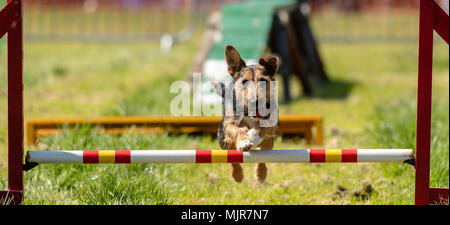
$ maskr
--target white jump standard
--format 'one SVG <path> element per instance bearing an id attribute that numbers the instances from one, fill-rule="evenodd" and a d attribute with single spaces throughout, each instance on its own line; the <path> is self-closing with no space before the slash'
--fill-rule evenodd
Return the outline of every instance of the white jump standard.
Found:
<path id="1" fill-rule="evenodd" d="M 68 151 L 64 150 L 56 151 L 27 151 L 26 162 L 25 166 L 30 169 L 35 166 L 41 163 L 57 164 L 62 163 L 81 163 L 85 164 L 122 163 L 126 164 L 133 163 L 346 163 L 369 162 L 404 162 L 410 164 L 414 164 L 414 155 L 412 149 L 296 149 L 292 150 L 261 150 L 245 152 L 239 152 L 235 150 L 99 150 L 76 150 Z"/>

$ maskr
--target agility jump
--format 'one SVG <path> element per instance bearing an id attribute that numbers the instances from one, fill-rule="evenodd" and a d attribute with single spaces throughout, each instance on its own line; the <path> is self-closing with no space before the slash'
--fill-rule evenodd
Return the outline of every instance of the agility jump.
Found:
<path id="1" fill-rule="evenodd" d="M 416 172 L 415 195 L 415 203 L 422 205 L 435 203 L 442 199 L 449 199 L 449 188 L 430 187 L 430 146 L 432 75 L 433 35 L 434 30 L 449 44 L 449 16 L 434 0 L 421 0 L 420 3 L 418 81 L 416 145 L 415 159 L 411 149 L 371 150 L 366 149 L 350 150 L 333 150 L 329 149 L 315 150 L 265 150 L 241 153 L 236 151 L 194 150 L 187 151 L 177 150 L 165 151 L 161 150 L 143 151 L 31 151 L 27 153 L 26 165 L 23 164 L 23 142 L 24 138 L 23 113 L 23 81 L 22 4 L 22 0 L 8 0 L 6 6 L 0 10 L 0 38 L 8 33 L 8 183 L 8 190 L 0 190 L 0 199 L 11 200 L 10 204 L 21 204 L 23 200 L 24 187 L 23 182 L 23 170 L 39 163 L 63 163 L 56 160 L 72 160 L 76 163 L 84 163 L 85 158 L 92 163 L 117 163 L 121 160 L 129 160 L 130 163 L 146 159 L 148 163 L 158 159 L 163 163 L 176 158 L 197 162 L 197 158 L 206 162 L 243 160 L 241 162 L 267 162 L 279 160 L 286 162 L 293 160 L 308 162 L 343 162 L 350 160 L 357 162 L 372 160 L 376 162 L 383 162 L 390 160 L 397 162 L 406 162 L 415 165 Z"/>
<path id="2" fill-rule="evenodd" d="M 31 166 L 39 164 L 68 163 L 96 164 L 111 163 L 119 164 L 142 163 L 346 163 L 369 162 L 403 162 L 414 165 L 414 154 L 412 149 L 294 149 L 292 150 L 262 150 L 245 152 L 241 152 L 234 150 L 102 150 L 48 151 L 31 151 L 27 152 L 26 163 Z"/>

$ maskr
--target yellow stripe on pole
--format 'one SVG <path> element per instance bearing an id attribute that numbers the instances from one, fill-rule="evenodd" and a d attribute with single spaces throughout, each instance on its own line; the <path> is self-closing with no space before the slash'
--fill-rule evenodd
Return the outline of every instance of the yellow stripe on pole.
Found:
<path id="1" fill-rule="evenodd" d="M 326 149 L 325 160 L 327 162 L 341 162 L 342 155 L 341 153 L 341 149 Z"/>
<path id="2" fill-rule="evenodd" d="M 106 150 L 102 151 L 99 151 L 99 163 L 115 163 L 115 151 L 111 150 Z"/>
<path id="3" fill-rule="evenodd" d="M 227 151 L 225 150 L 212 150 L 211 153 L 211 158 L 212 156 L 211 162 L 214 163 L 227 163 Z"/>

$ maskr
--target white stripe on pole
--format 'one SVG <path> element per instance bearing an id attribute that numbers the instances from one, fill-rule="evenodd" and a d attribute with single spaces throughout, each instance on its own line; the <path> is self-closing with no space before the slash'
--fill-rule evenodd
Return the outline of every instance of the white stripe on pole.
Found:
<path id="1" fill-rule="evenodd" d="M 141 151 L 137 150 L 135 151 L 131 151 L 131 163 L 196 163 L 196 150 L 143 150 Z"/>
<path id="2" fill-rule="evenodd" d="M 243 162 L 248 163 L 256 163 L 260 162 L 275 163 L 309 163 L 310 159 L 310 155 L 309 150 L 305 149 L 301 150 L 263 150 L 257 151 L 244 152 L 243 157 Z"/>
<path id="3" fill-rule="evenodd" d="M 360 162 L 402 162 L 406 160 L 410 159 L 413 157 L 413 153 L 412 149 L 357 149 L 357 161 Z"/>
<path id="4" fill-rule="evenodd" d="M 44 163 L 83 163 L 83 151 L 28 151 L 27 154 L 27 161 L 31 162 Z"/>

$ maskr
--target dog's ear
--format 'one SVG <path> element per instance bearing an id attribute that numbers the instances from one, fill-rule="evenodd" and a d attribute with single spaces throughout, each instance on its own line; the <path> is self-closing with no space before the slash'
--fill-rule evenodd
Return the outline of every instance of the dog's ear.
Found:
<path id="1" fill-rule="evenodd" d="M 238 73 L 242 68 L 246 66 L 245 63 L 240 56 L 239 52 L 233 47 L 229 45 L 227 45 L 225 53 L 226 60 L 228 67 L 228 71 L 231 76 L 235 79 L 237 78 L 238 74 Z"/>
<path id="2" fill-rule="evenodd" d="M 273 76 L 278 70 L 279 65 L 279 61 L 278 57 L 261 57 L 259 60 L 259 64 L 264 67 L 267 73 L 267 75 Z"/>

